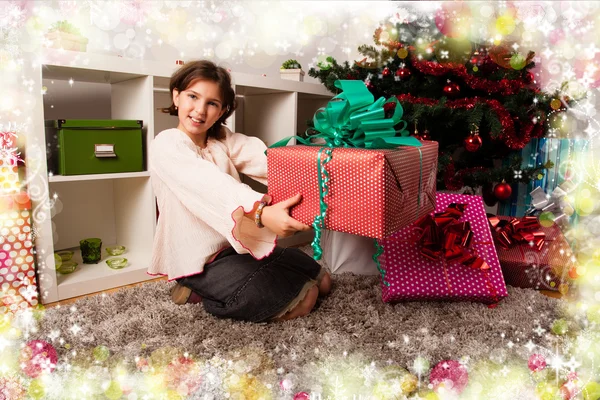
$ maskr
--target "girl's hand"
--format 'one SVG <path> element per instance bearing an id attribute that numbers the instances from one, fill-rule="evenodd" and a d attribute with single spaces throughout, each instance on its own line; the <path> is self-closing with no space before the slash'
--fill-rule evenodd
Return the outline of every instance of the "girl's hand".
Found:
<path id="1" fill-rule="evenodd" d="M 310 229 L 310 226 L 304 224 L 296 220 L 289 215 L 289 209 L 301 200 L 301 194 L 298 194 L 293 197 L 273 205 L 264 207 L 262 212 L 261 221 L 263 225 L 279 236 L 284 237 L 292 235 L 297 231 L 305 231 Z"/>

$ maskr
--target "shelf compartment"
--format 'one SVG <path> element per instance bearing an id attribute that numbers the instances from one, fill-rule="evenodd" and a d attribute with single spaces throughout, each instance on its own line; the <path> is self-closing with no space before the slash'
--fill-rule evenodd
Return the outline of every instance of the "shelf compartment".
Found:
<path id="1" fill-rule="evenodd" d="M 156 278 L 157 277 L 146 274 L 151 257 L 151 246 L 143 248 L 130 248 L 127 243 L 123 243 L 119 242 L 127 247 L 127 251 L 119 257 L 123 257 L 127 258 L 128 262 L 127 266 L 121 269 L 112 269 L 105 263 L 106 259 L 114 257 L 107 255 L 105 248 L 114 244 L 102 244 L 102 260 L 97 264 L 83 264 L 81 254 L 81 252 L 78 247 L 69 249 L 75 251 L 72 260 L 78 263 L 78 265 L 73 273 L 65 275 L 57 274 L 58 296 L 59 300 L 65 299 L 106 290 L 113 288 Z"/>
<path id="2" fill-rule="evenodd" d="M 55 249 L 67 249 L 79 246 L 79 240 L 91 237 L 100 237 L 104 243 L 116 243 L 125 245 L 133 249 L 139 248 L 148 249 L 152 246 L 156 220 L 156 212 L 150 179 L 146 177 L 136 177 L 127 179 L 86 180 L 74 182 L 55 182 L 50 184 L 50 192 L 51 196 L 57 195 L 57 203 L 54 207 L 52 221 L 53 240 Z"/>

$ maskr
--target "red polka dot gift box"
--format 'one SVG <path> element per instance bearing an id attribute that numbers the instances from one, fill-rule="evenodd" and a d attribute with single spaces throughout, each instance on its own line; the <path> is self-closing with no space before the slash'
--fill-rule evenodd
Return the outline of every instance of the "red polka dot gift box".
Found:
<path id="1" fill-rule="evenodd" d="M 414 224 L 399 230 L 390 237 L 378 242 L 383 248 L 383 253 L 378 257 L 382 270 L 382 298 L 384 302 L 394 302 L 412 300 L 433 300 L 474 301 L 489 304 L 495 304 L 507 295 L 506 287 L 483 202 L 482 197 L 478 196 L 441 193 L 437 193 L 435 213 L 422 218 Z"/>
<path id="2" fill-rule="evenodd" d="M 38 292 L 33 251 L 31 217 L 31 202 L 29 197 L 25 192 L 3 195 L 0 195 L 0 315 L 10 312 L 15 313 L 38 304 Z"/>
<path id="3" fill-rule="evenodd" d="M 520 218 L 497 216 L 489 219 L 492 226 L 498 255 L 506 283 L 511 286 L 556 291 L 566 294 L 573 279 L 577 277 L 577 264 L 576 259 L 569 244 L 556 223 L 549 221 L 550 226 L 542 226 L 536 216 Z"/>
<path id="4" fill-rule="evenodd" d="M 400 146 L 394 149 L 371 149 L 338 147 L 332 148 L 330 160 L 324 163 L 327 156 L 322 147 L 301 145 L 269 148 L 267 152 L 268 164 L 268 192 L 276 203 L 302 193 L 302 201 L 291 209 L 291 217 L 311 226 L 321 212 L 318 159 L 322 161 L 326 174 L 321 175 L 328 192 L 323 198 L 326 208 L 323 228 L 374 238 L 384 238 L 432 211 L 435 206 L 435 193 L 437 166 L 438 142 L 423 141 L 421 147 Z"/>

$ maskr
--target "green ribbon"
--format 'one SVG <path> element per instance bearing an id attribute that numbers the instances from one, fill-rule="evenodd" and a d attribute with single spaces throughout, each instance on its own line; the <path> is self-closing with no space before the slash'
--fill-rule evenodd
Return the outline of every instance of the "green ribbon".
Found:
<path id="1" fill-rule="evenodd" d="M 406 128 L 406 121 L 402 121 L 403 109 L 395 96 L 387 100 L 382 97 L 376 101 L 363 82 L 358 80 L 337 80 L 334 85 L 343 91 L 334 97 L 325 107 L 318 109 L 313 118 L 314 129 L 320 133 L 308 135 L 306 139 L 296 136 L 287 137 L 268 147 L 273 148 L 286 146 L 293 137 L 301 144 L 312 146 L 323 146 L 317 156 L 317 166 L 319 190 L 320 213 L 316 216 L 312 225 L 315 229 L 315 237 L 312 243 L 314 251 L 314 259 L 319 260 L 323 254 L 320 246 L 321 230 L 324 226 L 327 207 L 324 198 L 328 191 L 327 183 L 330 178 L 324 166 L 331 158 L 332 148 L 338 147 L 376 149 L 391 149 L 401 146 L 422 147 L 421 141 L 410 135 Z M 395 109 L 391 118 L 385 118 L 384 104 L 395 103 Z M 323 139 L 325 143 L 314 143 L 313 139 Z M 324 150 L 327 157 L 321 162 L 321 154 Z M 397 130 L 395 126 L 401 123 L 405 124 L 402 128 Z M 422 154 L 419 148 L 420 155 L 422 165 Z"/>
<path id="2" fill-rule="evenodd" d="M 379 260 L 379 256 L 384 253 L 384 248 L 380 245 L 377 239 L 375 239 L 374 242 L 376 250 L 372 258 L 376 264 L 377 268 L 381 275 L 383 284 L 389 287 L 390 283 L 389 282 L 385 280 L 385 276 L 386 272 L 385 269 L 382 268 Z"/>
<path id="3" fill-rule="evenodd" d="M 312 225 L 315 231 L 315 235 L 312 243 L 311 243 L 314 253 L 313 257 L 316 261 L 322 258 L 322 249 L 320 245 L 321 235 L 325 222 L 326 212 L 328 207 L 323 198 L 328 194 L 328 188 L 327 184 L 329 180 L 329 174 L 325 168 L 325 164 L 331 160 L 332 149 L 328 147 L 322 147 L 319 151 L 317 156 L 318 170 L 318 182 L 319 192 L 320 212 L 315 218 Z M 321 162 L 321 152 L 325 152 L 326 156 L 324 160 Z"/>

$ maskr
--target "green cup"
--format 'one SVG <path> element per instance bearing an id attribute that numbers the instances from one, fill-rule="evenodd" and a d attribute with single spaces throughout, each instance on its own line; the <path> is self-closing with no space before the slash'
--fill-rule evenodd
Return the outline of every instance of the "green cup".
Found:
<path id="1" fill-rule="evenodd" d="M 94 264 L 98 263 L 101 259 L 101 254 L 102 240 L 99 238 L 88 238 L 80 241 L 80 248 L 82 256 L 83 263 L 88 264 Z"/>

